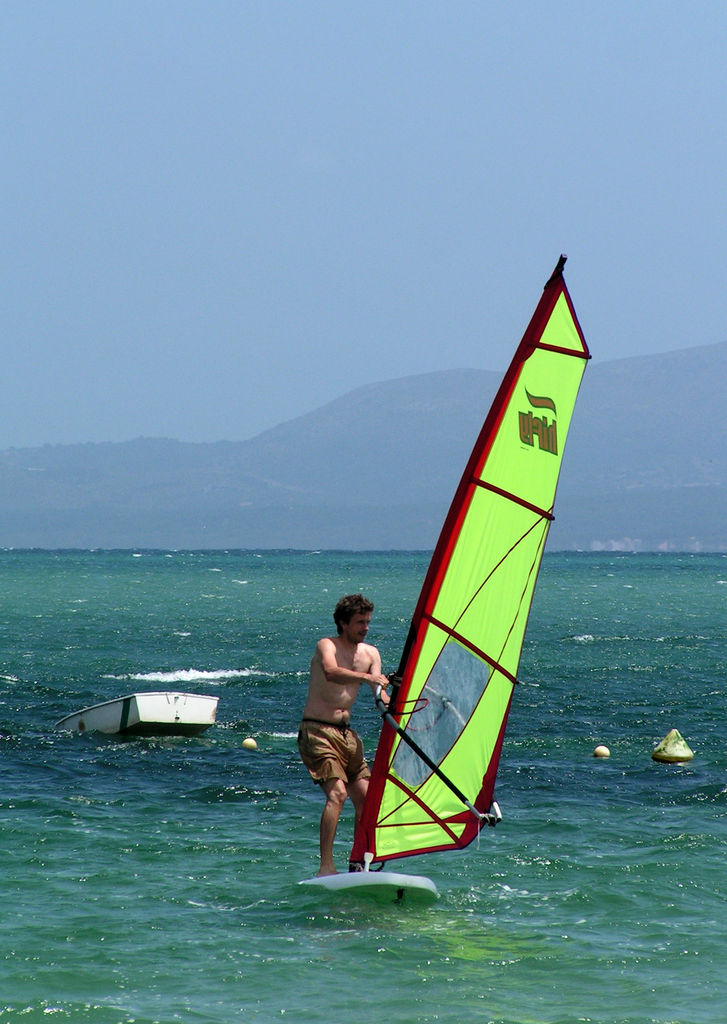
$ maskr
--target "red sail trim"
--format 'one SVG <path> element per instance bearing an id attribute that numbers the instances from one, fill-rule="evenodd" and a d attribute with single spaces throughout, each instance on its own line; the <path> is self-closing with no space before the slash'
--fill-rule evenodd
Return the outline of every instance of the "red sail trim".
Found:
<path id="1" fill-rule="evenodd" d="M 589 352 L 579 352 L 569 348 L 545 343 L 539 343 L 536 347 L 544 351 L 548 351 L 560 354 L 580 358 L 587 360 L 591 358 Z"/>
<path id="2" fill-rule="evenodd" d="M 469 827 L 463 831 L 462 836 L 457 839 L 456 843 L 444 843 L 437 845 L 430 845 L 407 852 L 406 856 L 415 856 L 419 855 L 439 852 L 450 851 L 454 848 L 459 849 L 464 849 L 475 838 L 476 832 L 473 836 L 469 834 L 470 830 Z M 381 863 L 391 860 L 401 858 L 402 854 L 377 854 L 375 858 L 376 862 Z"/>
<path id="3" fill-rule="evenodd" d="M 474 802 L 475 807 L 482 813 L 489 811 L 494 795 L 496 777 L 502 750 L 514 689 L 510 696 L 491 758 L 481 786 L 479 795 Z"/>
<path id="4" fill-rule="evenodd" d="M 498 495 L 535 513 L 539 518 L 554 521 L 554 514 L 539 507 L 502 488 L 482 480 L 474 480 L 473 484 Z"/>

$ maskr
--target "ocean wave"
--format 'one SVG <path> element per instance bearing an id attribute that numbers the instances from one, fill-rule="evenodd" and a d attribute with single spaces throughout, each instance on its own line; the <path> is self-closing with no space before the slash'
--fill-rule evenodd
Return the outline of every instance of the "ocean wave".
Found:
<path id="1" fill-rule="evenodd" d="M 269 673 L 261 673 L 250 669 L 199 670 L 194 668 L 165 671 L 158 671 L 142 673 L 134 673 L 123 675 L 108 675 L 104 678 L 153 683 L 186 683 L 198 681 L 203 681 L 208 683 L 223 682 L 228 680 L 261 675 L 269 675 Z"/>

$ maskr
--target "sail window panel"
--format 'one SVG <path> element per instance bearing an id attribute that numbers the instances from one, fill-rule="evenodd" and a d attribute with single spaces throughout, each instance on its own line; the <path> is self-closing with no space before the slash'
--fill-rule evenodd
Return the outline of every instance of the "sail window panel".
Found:
<path id="1" fill-rule="evenodd" d="M 410 715 L 406 727 L 407 735 L 471 800 L 475 800 L 496 745 L 502 721 L 509 705 L 513 682 L 457 642 L 451 640 L 445 645 L 422 686 L 418 672 L 413 681 L 414 688 L 420 697 L 417 707 Z M 419 794 L 436 814 L 445 817 L 462 811 L 461 802 L 407 743 L 400 739 L 394 748 L 390 771 L 410 789 L 422 787 Z M 394 807 L 401 798 L 399 794 L 394 797 Z M 429 629 L 433 635 L 439 633 L 436 629 Z"/>
<path id="2" fill-rule="evenodd" d="M 444 646 L 431 671 L 420 694 L 419 706 L 410 717 L 406 731 L 419 748 L 435 763 L 439 764 L 458 740 L 469 721 L 487 686 L 491 672 L 489 666 L 456 641 L 451 641 Z M 400 742 L 391 768 L 411 788 L 418 787 L 432 772 L 425 761 L 406 742 Z"/>
<path id="3" fill-rule="evenodd" d="M 507 712 L 512 694 L 512 683 L 500 673 L 493 673 L 489 684 L 460 739 L 441 761 L 440 767 L 445 774 L 463 793 L 471 802 L 475 801 L 482 787 L 483 778 L 493 756 L 503 719 Z M 418 790 L 418 796 L 440 817 L 459 814 L 464 810 L 463 805 L 435 774 L 431 774 Z"/>
<path id="4" fill-rule="evenodd" d="M 524 364 L 502 418 L 501 428 L 489 452 L 481 479 L 509 493 L 518 495 L 538 507 L 550 510 L 553 502 L 564 446 L 571 420 L 577 391 L 584 369 L 584 362 L 569 356 L 536 350 Z"/>

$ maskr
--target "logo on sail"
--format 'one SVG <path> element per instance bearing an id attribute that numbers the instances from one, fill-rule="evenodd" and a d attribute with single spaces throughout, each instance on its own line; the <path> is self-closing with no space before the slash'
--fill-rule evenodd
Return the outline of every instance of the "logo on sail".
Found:
<path id="1" fill-rule="evenodd" d="M 545 414 L 537 414 L 543 410 L 552 411 L 554 417 L 556 413 L 555 403 L 551 397 L 531 395 L 525 388 L 526 395 L 531 409 L 526 412 L 519 411 L 519 430 L 521 442 L 534 448 L 536 437 L 539 450 L 548 452 L 554 455 L 558 455 L 557 428 L 555 417 L 551 420 Z M 534 413 L 533 409 L 539 411 Z"/>

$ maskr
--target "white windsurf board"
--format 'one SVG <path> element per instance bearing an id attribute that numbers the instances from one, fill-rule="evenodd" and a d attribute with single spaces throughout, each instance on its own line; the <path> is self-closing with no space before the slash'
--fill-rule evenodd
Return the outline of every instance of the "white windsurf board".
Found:
<path id="1" fill-rule="evenodd" d="M 438 892 L 434 883 L 427 877 L 381 870 L 353 872 L 314 877 L 302 880 L 297 884 L 305 886 L 316 887 L 328 893 L 347 893 L 399 900 L 409 898 L 432 900 L 438 898 Z"/>

